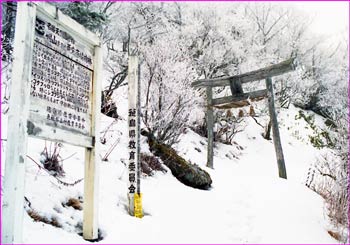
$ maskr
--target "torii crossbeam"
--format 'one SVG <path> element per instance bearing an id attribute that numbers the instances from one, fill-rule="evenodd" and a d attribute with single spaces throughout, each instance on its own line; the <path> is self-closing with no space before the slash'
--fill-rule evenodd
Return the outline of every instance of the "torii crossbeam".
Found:
<path id="1" fill-rule="evenodd" d="M 295 70 L 296 66 L 296 60 L 292 57 L 291 59 L 257 70 L 238 75 L 232 76 L 209 79 L 204 79 L 198 80 L 192 83 L 192 87 L 198 88 L 202 87 L 206 87 L 207 99 L 207 116 L 206 114 L 208 131 L 208 152 L 207 167 L 213 168 L 213 128 L 214 124 L 213 111 L 213 106 L 220 109 L 224 108 L 241 107 L 249 104 L 247 100 L 257 100 L 268 97 L 269 113 L 272 125 L 273 135 L 273 140 L 275 148 L 278 166 L 279 177 L 287 179 L 287 177 L 284 158 L 281 143 L 274 103 L 274 96 L 272 82 L 272 77 L 280 75 Z M 245 94 L 241 84 L 262 80 L 266 80 L 266 89 L 246 93 Z M 232 96 L 212 99 L 212 88 L 219 86 L 230 86 Z"/>

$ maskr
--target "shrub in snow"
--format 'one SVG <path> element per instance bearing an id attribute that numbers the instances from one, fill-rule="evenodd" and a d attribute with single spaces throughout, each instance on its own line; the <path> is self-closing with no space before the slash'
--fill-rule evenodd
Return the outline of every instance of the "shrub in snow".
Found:
<path id="1" fill-rule="evenodd" d="M 315 147 L 319 149 L 325 147 L 333 148 L 334 147 L 334 143 L 333 143 L 331 138 L 329 132 L 320 128 L 315 124 L 315 120 L 314 115 L 308 115 L 301 110 L 299 110 L 299 114 L 295 116 L 295 120 L 304 119 L 305 121 L 309 126 L 312 130 L 313 132 L 309 137 L 310 143 Z"/>
<path id="2" fill-rule="evenodd" d="M 229 109 L 225 112 L 222 110 L 218 110 L 215 115 L 216 123 L 215 122 L 216 130 L 214 140 L 225 144 L 232 144 L 234 138 L 236 134 L 243 131 L 245 127 L 243 116 L 238 115 L 238 117 L 235 117 Z M 242 109 L 239 111 L 243 113 Z"/>
<path id="3" fill-rule="evenodd" d="M 117 107 L 111 96 L 105 94 L 107 93 L 105 92 L 102 93 L 101 102 L 101 113 L 102 113 L 107 116 L 113 118 L 117 119 L 119 116 L 117 111 Z"/>
<path id="4" fill-rule="evenodd" d="M 349 211 L 349 157 L 348 142 L 349 138 L 348 129 L 348 119 L 343 118 L 335 120 L 335 133 L 330 130 L 326 136 L 333 142 L 332 145 L 326 145 L 327 148 L 332 148 L 332 150 L 325 153 L 319 159 L 315 166 L 314 165 L 315 179 L 314 184 L 309 188 L 311 188 L 322 196 L 325 200 L 327 210 L 327 214 L 331 222 L 334 226 L 332 230 L 328 233 L 340 242 L 347 243 L 347 239 L 349 239 L 349 221 L 348 217 Z"/>
<path id="5" fill-rule="evenodd" d="M 60 155 L 60 150 L 63 144 L 55 142 L 54 145 L 53 149 L 51 149 L 51 143 L 49 148 L 49 150 L 45 144 L 45 149 L 41 152 L 40 157 L 41 155 L 40 161 L 43 165 L 45 169 L 49 171 L 53 176 L 58 177 L 63 177 L 65 174 L 62 164 L 62 159 Z"/>
<path id="6" fill-rule="evenodd" d="M 206 121 L 205 119 L 203 120 L 199 123 L 194 123 L 194 125 L 190 126 L 191 130 L 192 130 L 197 134 L 203 137 L 207 138 L 208 136 L 208 131 Z"/>
<path id="7" fill-rule="evenodd" d="M 318 193 L 325 199 L 328 217 L 334 226 L 333 236 L 338 240 L 345 243 L 349 236 L 348 232 L 349 222 L 348 216 L 349 212 L 349 182 L 348 178 L 349 174 L 348 161 L 349 160 L 347 156 L 341 156 L 331 153 L 322 157 L 317 163 L 315 167 L 317 176 L 318 177 L 313 188 Z M 339 234 L 337 239 L 334 234 Z"/>
<path id="8" fill-rule="evenodd" d="M 167 171 L 162 165 L 158 159 L 159 158 L 154 157 L 154 156 L 143 153 L 141 153 L 141 167 L 142 173 L 146 174 L 148 176 L 152 176 L 154 175 L 154 171 L 160 171 L 164 173 L 168 172 Z"/>
<path id="9" fill-rule="evenodd" d="M 110 6 L 108 5 L 105 6 L 104 10 L 99 10 L 97 5 L 90 2 L 83 2 L 76 1 L 72 2 L 68 2 L 56 3 L 54 4 L 65 14 L 69 16 L 76 21 L 85 27 L 93 32 L 101 32 L 104 27 L 108 21 L 108 17 L 106 13 Z"/>

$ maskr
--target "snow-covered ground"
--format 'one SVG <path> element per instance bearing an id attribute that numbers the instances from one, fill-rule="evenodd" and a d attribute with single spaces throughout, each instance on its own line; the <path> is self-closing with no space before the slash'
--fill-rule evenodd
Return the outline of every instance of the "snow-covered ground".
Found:
<path id="1" fill-rule="evenodd" d="M 273 143 L 262 138 L 263 128 L 247 116 L 245 129 L 234 138 L 236 144 L 231 146 L 218 143 L 215 147 L 214 169 L 206 169 L 206 140 L 189 129 L 182 135 L 180 141 L 175 147 L 181 156 L 209 172 L 213 181 L 212 188 L 206 191 L 191 188 L 182 184 L 168 172 L 164 173 L 158 172 L 152 177 L 142 177 L 143 204 L 145 216 L 141 219 L 129 216 L 127 210 L 127 172 L 125 168 L 127 156 L 127 131 L 125 119 L 119 120 L 111 126 L 105 136 L 108 142 L 102 148 L 101 157 L 103 157 L 111 145 L 117 142 L 115 149 L 100 166 L 99 227 L 104 238 L 98 243 L 258 243 L 338 243 L 326 233 L 328 226 L 324 212 L 323 199 L 305 186 L 306 175 L 309 167 L 321 152 L 307 142 L 305 124 L 303 120 L 295 120 L 298 109 L 293 107 L 288 110 L 282 110 L 279 116 L 288 180 L 279 179 Z M 83 198 L 83 181 L 71 187 L 60 184 L 51 176 L 39 169 L 29 158 L 27 163 L 25 196 L 30 202 L 30 208 L 47 218 L 56 220 L 63 228 L 58 228 L 39 222 L 34 222 L 25 212 L 24 227 L 24 243 L 36 244 L 88 243 L 78 234 L 81 230 L 82 212 L 65 205 L 69 198 Z M 64 158 L 73 155 L 62 163 L 66 174 L 62 180 L 71 183 L 83 177 L 84 169 L 83 162 L 84 154 L 83 149 L 64 144 L 60 155 Z M 45 145 L 44 141 L 30 138 L 28 145 L 28 155 L 39 161 L 41 152 Z M 102 117 L 102 130 L 106 129 L 113 121 L 106 117 Z M 6 137 L 6 118 L 3 117 L 2 138 Z M 149 152 L 146 141 L 142 138 L 142 152 Z M 126 115 L 126 108 L 122 106 L 118 108 L 119 115 Z M 6 151 L 2 148 L 2 158 Z M 119 105 L 126 105 L 123 101 Z"/>

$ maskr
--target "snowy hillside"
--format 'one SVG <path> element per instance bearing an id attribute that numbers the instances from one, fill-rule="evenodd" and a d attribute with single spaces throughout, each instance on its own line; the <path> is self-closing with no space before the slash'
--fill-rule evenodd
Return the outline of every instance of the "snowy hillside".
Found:
<path id="1" fill-rule="evenodd" d="M 127 209 L 127 173 L 125 165 L 127 153 L 126 119 L 115 121 L 107 117 L 102 118 L 102 129 L 108 131 L 101 134 L 108 140 L 100 155 L 104 156 L 115 142 L 116 146 L 106 161 L 101 162 L 100 173 L 99 221 L 102 239 L 99 243 L 337 243 L 327 233 L 328 226 L 324 213 L 323 199 L 305 186 L 306 175 L 309 167 L 315 160 L 320 151 L 307 142 L 303 142 L 302 137 L 307 134 L 304 123 L 294 120 L 299 109 L 293 108 L 281 111 L 279 117 L 281 121 L 281 133 L 286 161 L 288 180 L 279 179 L 273 143 L 264 139 L 261 135 L 263 129 L 250 117 L 245 118 L 245 129 L 235 137 L 235 145 L 215 144 L 214 170 L 206 168 L 206 139 L 187 129 L 175 148 L 185 159 L 200 166 L 210 173 L 213 182 L 211 190 L 204 191 L 185 186 L 172 176 L 170 170 L 165 174 L 159 171 L 152 177 L 142 177 L 143 202 L 145 217 L 140 219 L 129 216 Z M 28 159 L 26 175 L 26 209 L 34 211 L 61 228 L 35 221 L 25 214 L 24 243 L 88 243 L 81 238 L 82 211 L 75 209 L 68 204 L 70 198 L 83 199 L 83 182 L 70 186 L 65 186 L 37 166 L 32 160 Z M 69 159 L 63 161 L 65 176 L 62 180 L 67 183 L 72 183 L 83 178 L 83 150 L 64 144 L 59 155 Z M 45 145 L 44 141 L 30 138 L 29 143 L 28 155 L 39 163 L 40 155 Z M 146 139 L 142 139 L 142 152 L 149 152 Z M 119 104 L 125 106 L 126 98 L 120 98 Z M 119 112 L 122 116 L 125 109 L 121 106 Z M 3 124 L 2 133 L 6 133 L 6 124 Z"/>

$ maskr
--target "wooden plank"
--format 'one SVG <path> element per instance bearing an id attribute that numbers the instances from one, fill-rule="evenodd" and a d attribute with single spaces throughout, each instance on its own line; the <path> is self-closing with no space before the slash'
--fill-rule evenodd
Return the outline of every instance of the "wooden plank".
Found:
<path id="1" fill-rule="evenodd" d="M 58 142 L 65 143 L 81 147 L 92 148 L 93 146 L 93 137 L 84 135 L 78 132 L 68 131 L 52 126 L 46 125 L 43 123 L 37 122 L 35 118 L 30 115 L 29 119 L 27 122 L 27 131 L 30 136 L 46 140 L 50 140 Z"/>
<path id="2" fill-rule="evenodd" d="M 130 216 L 135 216 L 135 193 L 140 194 L 141 190 L 140 183 L 140 177 L 141 173 L 139 157 L 139 140 L 140 134 L 139 129 L 139 102 L 138 100 L 140 91 L 139 90 L 139 71 L 138 58 L 130 54 L 128 64 L 128 126 L 129 142 L 128 146 L 129 154 L 128 177 L 128 202 L 129 200 L 128 209 Z"/>
<path id="3" fill-rule="evenodd" d="M 136 83 L 137 81 L 136 89 L 137 93 L 136 94 L 136 126 L 136 151 L 137 173 L 137 187 L 136 191 L 138 195 L 136 198 L 138 198 L 135 203 L 135 217 L 143 217 L 142 201 L 141 188 L 141 178 L 142 170 L 140 156 L 141 147 L 140 146 L 140 140 L 141 134 L 140 136 L 141 128 L 141 73 L 140 75 L 141 69 L 141 65 L 139 61 L 137 63 L 137 76 Z"/>
<path id="4" fill-rule="evenodd" d="M 193 87 L 205 87 L 228 86 L 230 85 L 230 81 L 235 80 L 240 80 L 241 84 L 265 79 L 269 77 L 272 77 L 284 74 L 284 73 L 292 71 L 296 69 L 296 63 L 294 58 L 291 59 L 257 70 L 242 74 L 233 76 L 224 77 L 209 79 L 204 79 L 195 81 L 190 85 Z"/>
<path id="5" fill-rule="evenodd" d="M 22 243 L 22 233 L 24 205 L 25 170 L 27 147 L 27 120 L 29 112 L 29 92 L 31 76 L 32 56 L 35 14 L 36 10 L 32 3 L 25 2 L 18 2 L 14 43 L 12 79 L 8 120 L 8 129 L 6 151 L 4 186 L 4 197 L 2 207 L 2 244 L 17 244 Z"/>
<path id="6" fill-rule="evenodd" d="M 251 105 L 249 104 L 251 103 L 247 100 L 241 100 L 243 101 L 234 102 L 226 104 L 214 106 L 212 107 L 219 109 L 226 109 L 237 108 L 241 108 L 247 106 Z"/>
<path id="7" fill-rule="evenodd" d="M 263 90 L 259 90 L 252 92 L 240 94 L 237 94 L 233 96 L 228 96 L 220 98 L 213 99 L 211 105 L 212 106 L 220 106 L 226 104 L 243 101 L 248 99 L 248 98 L 252 100 L 259 98 L 266 97 L 267 95 L 267 90 L 265 89 Z"/>
<path id="8" fill-rule="evenodd" d="M 267 78 L 266 81 L 266 86 L 268 93 L 268 104 L 270 117 L 272 125 L 273 138 L 278 166 L 279 176 L 281 178 L 287 179 L 287 176 L 285 164 L 280 136 L 275 108 L 274 99 L 274 95 L 273 91 L 272 80 L 271 78 Z"/>
<path id="9" fill-rule="evenodd" d="M 73 35 L 79 38 L 82 43 L 89 45 L 92 47 L 96 46 L 100 46 L 101 43 L 99 38 L 97 35 L 90 31 L 85 28 L 77 22 L 64 14 L 54 6 L 46 2 L 34 2 L 37 6 L 37 11 L 39 15 L 45 16 L 51 19 L 52 20 L 57 20 L 59 21 L 58 25 Z"/>
<path id="10" fill-rule="evenodd" d="M 83 221 L 83 239 L 93 241 L 98 239 L 98 205 L 99 197 L 98 199 L 99 191 L 99 166 L 101 161 L 99 156 L 100 148 L 100 136 L 101 102 L 101 91 L 102 69 L 102 49 L 100 46 L 96 46 L 94 52 L 94 62 L 93 85 L 91 94 L 92 101 L 91 136 L 95 138 L 94 147 L 92 148 L 86 148 L 85 153 L 85 163 L 84 186 L 84 206 L 83 210 L 84 214 Z"/>
<path id="11" fill-rule="evenodd" d="M 140 62 L 137 62 L 137 76 L 136 83 L 137 81 L 136 92 L 137 90 L 136 99 L 136 151 L 136 155 L 137 169 L 136 182 L 137 180 L 136 187 L 136 191 L 139 196 L 139 200 L 136 203 L 142 204 L 141 185 L 141 175 L 142 173 L 140 156 L 141 158 L 141 148 L 140 144 L 141 134 L 141 66 Z M 143 216 L 143 210 L 142 208 L 138 208 L 140 212 L 138 216 Z M 135 215 L 136 217 L 136 213 L 137 205 L 135 205 Z"/>
<path id="12" fill-rule="evenodd" d="M 207 100 L 207 116 L 206 114 L 207 122 L 208 137 L 207 156 L 207 167 L 211 168 L 215 168 L 213 166 L 213 150 L 214 144 L 213 146 L 214 141 L 214 137 L 213 133 L 214 123 L 213 108 L 211 107 L 212 101 L 212 89 L 213 88 L 210 87 L 206 88 Z"/>

